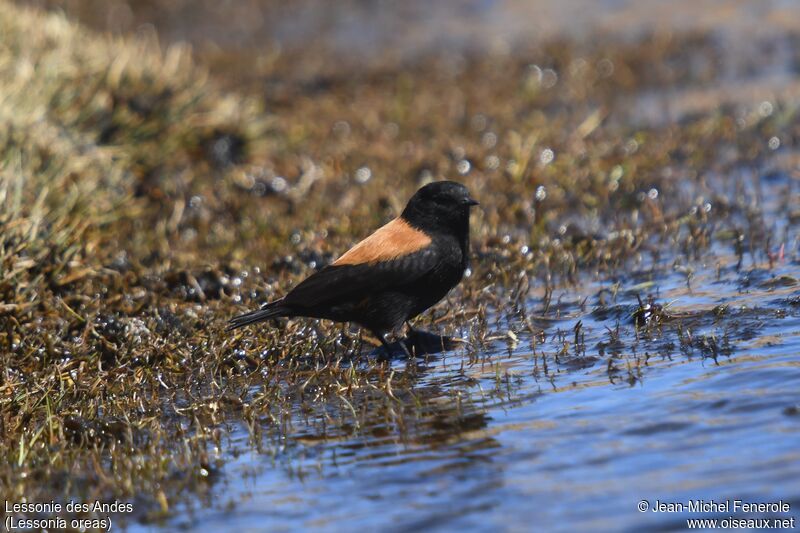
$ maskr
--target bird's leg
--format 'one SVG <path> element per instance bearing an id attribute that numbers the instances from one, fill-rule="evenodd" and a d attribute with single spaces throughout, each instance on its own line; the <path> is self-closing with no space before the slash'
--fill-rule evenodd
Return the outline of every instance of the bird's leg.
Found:
<path id="1" fill-rule="evenodd" d="M 354 350 L 354 354 L 360 354 L 363 348 L 363 340 L 362 333 L 363 333 L 361 329 L 359 329 L 357 340 L 356 349 Z"/>
<path id="2" fill-rule="evenodd" d="M 387 332 L 388 333 L 383 333 L 379 335 L 378 336 L 382 344 L 389 354 L 390 352 L 391 354 L 390 344 L 388 339 L 389 333 Z"/>
<path id="3" fill-rule="evenodd" d="M 405 342 L 406 340 L 413 346 L 417 342 L 418 332 L 411 324 L 410 321 L 406 320 L 405 324 L 408 330 L 406 334 Z M 409 348 L 403 340 L 401 340 L 401 345 L 402 344 L 407 355 L 410 357 L 411 355 L 412 348 Z"/>
<path id="4" fill-rule="evenodd" d="M 389 332 L 379 335 L 379 337 L 388 354 L 391 355 L 392 352 L 388 338 L 389 338 Z M 398 343 L 401 347 L 406 356 L 410 357 L 413 355 L 409 351 L 409 349 L 401 339 Z"/>

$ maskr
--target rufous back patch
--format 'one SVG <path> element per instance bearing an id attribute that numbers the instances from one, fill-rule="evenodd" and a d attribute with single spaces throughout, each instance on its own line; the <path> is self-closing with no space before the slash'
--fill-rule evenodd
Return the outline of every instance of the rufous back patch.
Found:
<path id="1" fill-rule="evenodd" d="M 423 232 L 414 228 L 401 218 L 396 218 L 380 228 L 349 250 L 333 263 L 333 265 L 352 265 L 388 261 L 421 250 L 431 243 L 430 237 Z"/>

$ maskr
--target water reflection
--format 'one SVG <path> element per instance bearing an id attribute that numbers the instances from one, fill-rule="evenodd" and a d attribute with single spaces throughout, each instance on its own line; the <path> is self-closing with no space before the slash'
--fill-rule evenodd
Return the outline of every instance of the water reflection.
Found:
<path id="1" fill-rule="evenodd" d="M 459 339 L 449 336 L 443 336 L 416 329 L 411 329 L 405 337 L 372 351 L 370 355 L 385 360 L 390 360 L 394 358 L 411 357 L 418 357 L 426 355 L 433 355 L 454 349 L 465 342 L 461 339 Z"/>

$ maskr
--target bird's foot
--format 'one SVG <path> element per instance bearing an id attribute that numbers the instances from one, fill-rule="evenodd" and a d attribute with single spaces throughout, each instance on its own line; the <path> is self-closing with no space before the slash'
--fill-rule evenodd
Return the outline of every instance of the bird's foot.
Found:
<path id="1" fill-rule="evenodd" d="M 404 339 L 400 339 L 390 342 L 390 337 L 389 333 L 385 333 L 379 337 L 381 341 L 383 346 L 387 353 L 387 355 L 391 356 L 398 352 L 398 347 L 401 352 L 401 354 L 411 358 L 412 354 Z"/>
<path id="2" fill-rule="evenodd" d="M 379 336 L 385 355 L 390 357 L 399 356 L 411 357 L 444 352 L 455 348 L 464 341 L 457 338 L 446 336 L 442 336 L 420 330 L 412 329 L 405 338 L 397 339 L 392 341 L 390 335 L 386 334 Z"/>

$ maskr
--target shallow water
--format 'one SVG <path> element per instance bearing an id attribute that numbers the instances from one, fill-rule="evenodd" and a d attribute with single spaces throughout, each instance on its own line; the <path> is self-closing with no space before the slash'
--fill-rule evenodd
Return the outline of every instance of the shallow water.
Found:
<path id="1" fill-rule="evenodd" d="M 262 454 L 254 452 L 245 429 L 233 430 L 229 458 L 220 483 L 212 488 L 211 508 L 196 510 L 175 522 L 188 529 L 282 530 L 375 527 L 393 530 L 444 528 L 527 530 L 535 523 L 559 529 L 590 528 L 637 529 L 644 527 L 682 528 L 687 515 L 636 512 L 638 501 L 686 502 L 691 499 L 718 500 L 789 501 L 795 517 L 800 506 L 800 490 L 796 482 L 800 460 L 800 395 L 800 306 L 786 299 L 800 297 L 798 287 L 737 291 L 742 275 L 730 269 L 715 283 L 716 298 L 687 290 L 682 276 L 670 275 L 656 285 L 695 336 L 716 335 L 726 354 L 714 358 L 700 347 L 681 351 L 679 338 L 656 329 L 636 340 L 636 328 L 630 322 L 631 305 L 601 311 L 580 310 L 579 304 L 562 304 L 562 318 L 549 320 L 535 356 L 525 335 L 514 348 L 501 339 L 492 343 L 473 365 L 461 366 L 468 357 L 462 350 L 430 358 L 419 368 L 415 394 L 423 400 L 420 409 L 405 401 L 393 408 L 413 410 L 407 428 L 385 427 L 377 414 L 374 425 L 352 432 L 332 426 L 323 431 L 297 417 L 297 428 L 286 441 Z M 554 355 L 562 346 L 559 330 L 569 339 L 577 321 L 583 324 L 587 355 Z M 597 353 L 620 320 L 620 347 L 607 347 L 605 357 Z M 716 321 L 712 310 L 714 301 L 729 305 L 729 316 Z M 595 292 L 596 284 L 584 293 L 564 293 L 576 303 Z M 774 273 L 797 273 L 796 266 L 786 265 Z M 406 361 L 396 363 L 398 373 L 405 371 Z"/>
<path id="2" fill-rule="evenodd" d="M 267 430 L 257 447 L 246 428 L 234 424 L 219 456 L 226 460 L 204 499 L 163 526 L 195 531 L 230 530 L 238 531 L 377 528 L 384 530 L 446 529 L 527 531 L 538 526 L 553 530 L 596 529 L 686 529 L 686 517 L 725 518 L 735 513 L 661 513 L 637 511 L 640 500 L 686 503 L 690 500 L 789 502 L 791 512 L 747 516 L 797 517 L 800 504 L 800 292 L 796 226 L 775 218 L 764 222 L 784 236 L 785 256 L 772 267 L 745 253 L 742 263 L 725 245 L 719 245 L 698 261 L 673 269 L 674 256 L 650 265 L 646 260 L 620 279 L 585 279 L 580 287 L 555 289 L 548 307 L 541 287 L 532 288 L 526 306 L 517 313 L 496 313 L 488 325 L 491 332 L 485 343 L 415 359 L 394 358 L 394 380 L 413 380 L 412 396 L 398 394 L 393 402 L 366 394 L 354 408 L 359 417 L 342 417 L 341 410 L 320 407 L 292 413 L 288 438 Z M 766 203 L 780 202 L 798 186 L 791 178 L 761 180 Z M 657 306 L 643 314 L 638 297 Z M 133 525 L 131 531 L 150 530 L 151 526 Z M 465 322 L 462 334 L 468 338 L 471 325 Z"/>

